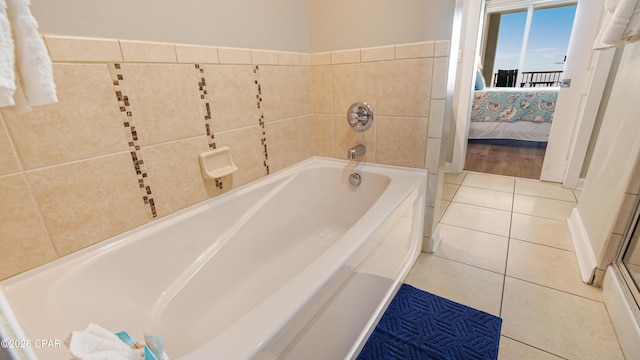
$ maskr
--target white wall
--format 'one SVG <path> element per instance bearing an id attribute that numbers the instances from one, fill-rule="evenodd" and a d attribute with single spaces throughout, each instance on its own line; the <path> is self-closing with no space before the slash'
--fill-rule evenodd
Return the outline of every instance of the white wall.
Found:
<path id="1" fill-rule="evenodd" d="M 301 52 L 319 52 L 438 40 L 450 39 L 454 5 L 454 0 L 369 0 L 273 0 L 267 1 L 245 0 L 226 1 L 220 0 L 188 0 L 180 1 L 158 0 L 82 0 L 31 0 L 31 10 L 40 25 L 40 31 L 48 34 L 111 38 L 275 50 Z"/>
<path id="2" fill-rule="evenodd" d="M 311 53 L 321 52 L 418 42 L 450 39 L 455 1 L 449 0 L 309 0 L 309 18 Z"/>
<path id="3" fill-rule="evenodd" d="M 605 243 L 611 231 L 628 183 L 631 177 L 631 172 L 640 151 L 640 103 L 637 98 L 640 91 L 640 42 L 625 46 L 594 151 L 590 166 L 577 210 L 583 223 L 596 258 L 600 258 L 604 249 Z"/>
<path id="4" fill-rule="evenodd" d="M 307 0 L 272 0 L 268 1 L 242 0 L 227 1 L 221 0 L 183 0 L 179 1 L 161 0 L 54 0 L 31 0 L 31 11 L 40 24 L 40 32 L 51 34 L 181 43 L 188 44 L 221 46 L 301 52 L 310 52 Z"/>

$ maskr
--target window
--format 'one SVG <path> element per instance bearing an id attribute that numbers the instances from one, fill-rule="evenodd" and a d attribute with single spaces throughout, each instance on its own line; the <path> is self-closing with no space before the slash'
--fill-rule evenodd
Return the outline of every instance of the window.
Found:
<path id="1" fill-rule="evenodd" d="M 576 8 L 575 3 L 540 6 L 527 1 L 528 5 L 508 8 L 488 8 L 484 40 L 483 63 L 483 75 L 492 86 L 505 87 L 526 87 L 559 86 L 574 19 Z"/>

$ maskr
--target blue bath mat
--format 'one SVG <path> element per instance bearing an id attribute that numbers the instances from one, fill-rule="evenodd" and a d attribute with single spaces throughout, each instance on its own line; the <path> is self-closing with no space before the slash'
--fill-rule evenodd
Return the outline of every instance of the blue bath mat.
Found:
<path id="1" fill-rule="evenodd" d="M 418 289 L 404 283 L 389 306 L 359 355 L 358 360 L 423 359 L 478 359 L 497 359 L 502 319 L 495 316 L 443 298 Z"/>

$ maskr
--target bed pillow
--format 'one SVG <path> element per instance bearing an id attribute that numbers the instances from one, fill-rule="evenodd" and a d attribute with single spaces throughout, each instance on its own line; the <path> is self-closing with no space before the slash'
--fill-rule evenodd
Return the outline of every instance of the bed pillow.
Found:
<path id="1" fill-rule="evenodd" d="M 476 73 L 475 90 L 483 90 L 485 87 L 485 81 L 483 77 L 482 72 L 478 69 L 477 68 Z"/>

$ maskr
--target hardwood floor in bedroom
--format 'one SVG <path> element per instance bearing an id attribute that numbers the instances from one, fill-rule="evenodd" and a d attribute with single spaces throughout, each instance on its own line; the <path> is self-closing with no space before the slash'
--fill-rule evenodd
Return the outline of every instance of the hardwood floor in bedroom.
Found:
<path id="1" fill-rule="evenodd" d="M 469 140 L 467 148 L 466 158 L 464 170 L 484 173 L 504 175 L 524 178 L 539 179 L 546 149 L 546 142 L 534 142 L 511 140 Z"/>

